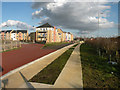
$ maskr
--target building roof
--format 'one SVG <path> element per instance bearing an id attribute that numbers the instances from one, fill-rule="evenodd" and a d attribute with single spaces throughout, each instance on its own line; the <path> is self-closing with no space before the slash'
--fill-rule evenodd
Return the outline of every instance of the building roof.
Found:
<path id="1" fill-rule="evenodd" d="M 6 32 L 4 33 L 8 32 L 11 32 L 13 30 L 4 30 L 0 31 L 1 32 Z"/>
<path id="2" fill-rule="evenodd" d="M 3 30 L 0 32 L 3 32 L 8 33 L 6 32 L 10 33 L 12 31 L 12 33 L 17 33 L 22 32 L 23 33 L 27 33 L 27 30 L 13 30 L 14 31 L 11 30 Z"/>
<path id="3" fill-rule="evenodd" d="M 7 33 L 8 31 L 8 33 L 12 31 L 13 30 L 6 30 L 5 33 Z"/>
<path id="4" fill-rule="evenodd" d="M 68 34 L 71 34 L 69 31 Z"/>
<path id="5" fill-rule="evenodd" d="M 63 29 L 58 28 L 58 30 L 60 30 L 64 33 L 62 30 Z"/>
<path id="6" fill-rule="evenodd" d="M 55 27 L 49 24 L 50 23 L 46 23 L 42 25 L 35 28 L 37 28 L 48 27 Z"/>
<path id="7" fill-rule="evenodd" d="M 65 33 L 67 32 L 62 32 Z"/>
<path id="8" fill-rule="evenodd" d="M 22 32 L 23 33 L 27 33 L 27 30 L 15 30 L 11 33 L 17 33 Z"/>

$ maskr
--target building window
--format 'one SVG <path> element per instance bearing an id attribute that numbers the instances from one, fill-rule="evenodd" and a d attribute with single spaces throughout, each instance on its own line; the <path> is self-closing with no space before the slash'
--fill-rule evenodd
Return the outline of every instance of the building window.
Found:
<path id="1" fill-rule="evenodd" d="M 61 35 L 61 33 L 58 33 L 58 35 Z"/>
<path id="2" fill-rule="evenodd" d="M 43 31 L 45 31 L 45 28 L 43 28 Z"/>

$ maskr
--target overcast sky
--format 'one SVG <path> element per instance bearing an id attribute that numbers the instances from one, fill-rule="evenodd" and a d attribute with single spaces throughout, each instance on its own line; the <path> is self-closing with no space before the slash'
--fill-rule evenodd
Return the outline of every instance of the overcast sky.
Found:
<path id="1" fill-rule="evenodd" d="M 51 2 L 3 2 L 2 5 L 2 23 L 0 26 L 1 27 L 4 29 L 27 29 L 30 31 L 28 32 L 34 31 L 33 25 L 35 27 L 43 24 L 47 22 L 54 26 L 61 28 L 64 31 L 71 32 L 76 36 L 90 36 L 88 37 L 95 36 L 114 36 L 118 34 L 118 30 L 117 26 L 118 22 L 118 3 L 99 2 L 100 3 L 94 2 L 65 2 L 65 0 L 60 0 L 62 1 L 57 0 L 59 1 L 53 3 Z M 98 24 L 98 14 L 99 16 L 99 26 Z M 106 0 L 102 0 L 104 1 Z"/>

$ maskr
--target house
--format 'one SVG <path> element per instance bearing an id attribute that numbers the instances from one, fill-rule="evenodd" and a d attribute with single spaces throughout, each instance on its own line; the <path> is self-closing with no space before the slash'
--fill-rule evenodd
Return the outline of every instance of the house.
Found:
<path id="1" fill-rule="evenodd" d="M 45 24 L 44 24 L 40 26 L 36 27 L 36 41 L 38 42 L 42 41 L 46 41 L 47 43 L 50 42 L 48 43 L 53 42 L 60 42 L 60 40 L 58 36 L 58 33 L 56 27 L 51 25 L 47 23 Z"/>
<path id="2" fill-rule="evenodd" d="M 59 39 L 60 37 L 60 42 L 63 42 L 64 40 L 64 36 L 62 35 L 64 35 L 62 30 L 60 29 L 56 30 L 58 31 Z"/>
<path id="3" fill-rule="evenodd" d="M 63 40 L 66 41 L 66 32 L 63 32 Z"/>
<path id="4" fill-rule="evenodd" d="M 68 41 L 73 41 L 73 33 L 72 35 L 69 31 L 68 34 L 67 42 Z"/>
<path id="5" fill-rule="evenodd" d="M 48 30 L 54 30 L 54 27 L 50 25 L 47 23 L 46 24 L 36 27 L 36 35 L 35 33 L 36 37 L 36 42 L 42 41 L 46 41 L 49 42 L 51 38 L 49 37 L 51 34 L 52 33 Z"/>
<path id="6" fill-rule="evenodd" d="M 65 35 L 66 35 L 66 39 L 64 40 L 68 41 L 68 32 L 66 32 Z"/>
<path id="7" fill-rule="evenodd" d="M 1 40 L 5 40 L 5 34 L 6 36 L 5 31 L 0 31 L 1 39 Z"/>
<path id="8" fill-rule="evenodd" d="M 64 32 L 60 29 L 55 27 L 55 26 L 50 25 L 49 23 L 46 23 L 40 26 L 36 27 L 36 33 L 34 34 L 35 36 L 35 41 L 37 42 L 41 42 L 45 41 L 46 43 L 57 42 L 72 41 L 73 39 L 72 40 L 73 35 L 69 32 L 70 33 Z"/>
<path id="9" fill-rule="evenodd" d="M 10 40 L 11 32 L 13 30 L 4 30 L 0 32 L 1 38 L 1 40 Z"/>
<path id="10" fill-rule="evenodd" d="M 63 32 L 62 29 L 56 28 L 56 27 L 49 24 L 50 23 L 46 23 L 40 26 L 36 27 L 36 31 L 35 32 L 31 32 L 28 37 L 28 31 L 26 30 L 6 30 L 0 31 L 0 39 L 3 40 L 17 40 L 21 41 L 22 39 L 22 41 L 27 40 L 39 42 L 43 42 L 43 41 L 47 43 L 56 42 L 61 42 L 72 41 L 73 39 L 73 35 L 69 32 Z"/>
<path id="11" fill-rule="evenodd" d="M 12 31 L 11 39 L 14 40 L 27 40 L 28 36 L 28 31 L 26 30 L 16 30 Z"/>
<path id="12" fill-rule="evenodd" d="M 71 41 L 73 41 L 73 34 L 71 34 Z"/>
<path id="13" fill-rule="evenodd" d="M 12 30 L 9 30 L 5 32 L 6 36 L 6 40 L 10 40 L 10 34 Z"/>
<path id="14" fill-rule="evenodd" d="M 71 34 L 72 33 L 68 32 L 68 41 L 71 41 Z"/>
<path id="15" fill-rule="evenodd" d="M 0 32 L 1 36 L 1 40 L 14 40 L 12 41 L 17 40 L 27 40 L 28 35 L 28 31 L 26 30 L 4 30 Z"/>
<path id="16" fill-rule="evenodd" d="M 15 30 L 5 30 L 6 38 L 6 40 L 11 40 L 12 38 L 12 32 Z"/>

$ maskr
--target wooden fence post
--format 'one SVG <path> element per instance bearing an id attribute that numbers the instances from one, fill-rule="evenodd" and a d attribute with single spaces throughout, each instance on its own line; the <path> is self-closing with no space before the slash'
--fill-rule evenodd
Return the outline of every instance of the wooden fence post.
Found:
<path id="1" fill-rule="evenodd" d="M 6 50 L 5 47 L 6 49 L 5 42 L 4 40 L 4 46 L 3 44 L 4 48 L 4 52 Z"/>
<path id="2" fill-rule="evenodd" d="M 13 49 L 12 44 L 12 40 L 11 43 L 11 49 Z"/>
<path id="3" fill-rule="evenodd" d="M 2 49 L 4 52 L 4 42 L 2 46 L 3 47 Z"/>
<path id="4" fill-rule="evenodd" d="M 16 49 L 17 47 L 17 40 L 16 42 Z"/>
<path id="5" fill-rule="evenodd" d="M 21 41 L 19 46 L 21 47 Z"/>

